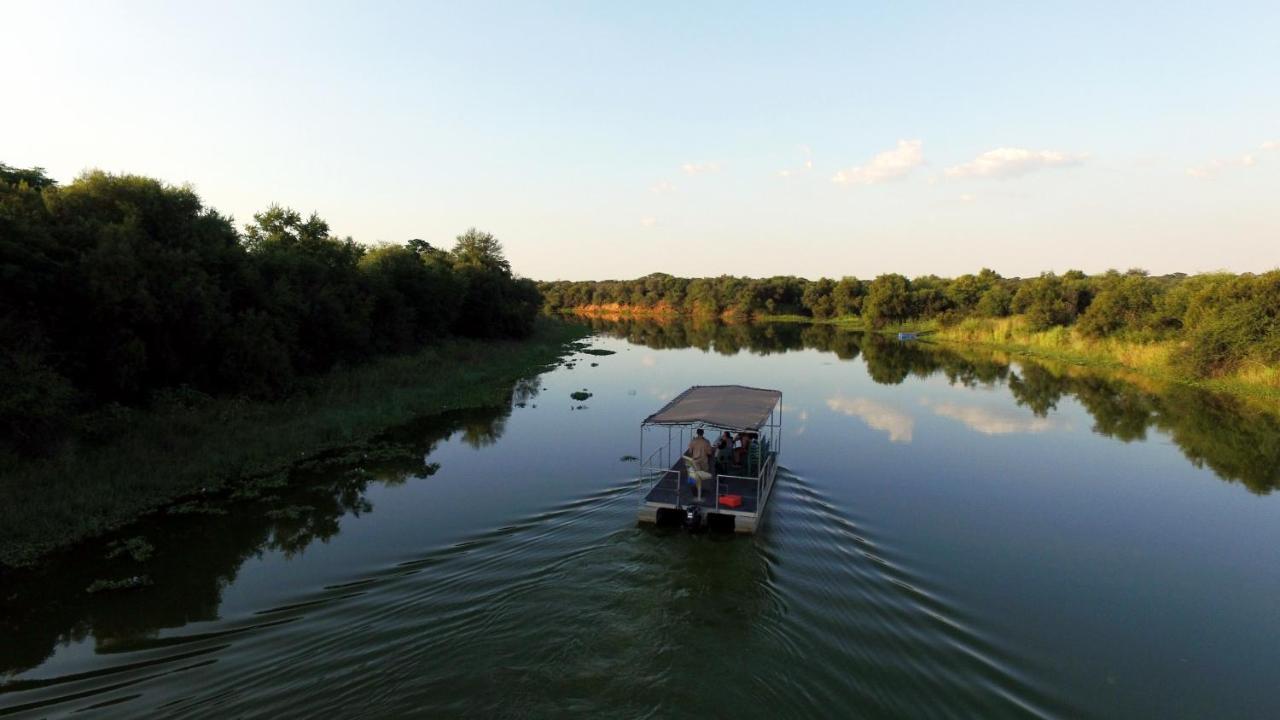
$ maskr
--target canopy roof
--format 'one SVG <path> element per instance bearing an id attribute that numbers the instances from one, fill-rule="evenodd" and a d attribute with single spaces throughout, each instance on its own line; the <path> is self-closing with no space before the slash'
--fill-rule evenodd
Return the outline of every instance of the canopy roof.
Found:
<path id="1" fill-rule="evenodd" d="M 731 430 L 757 430 L 768 421 L 772 410 L 782 397 L 781 391 L 753 388 L 737 385 L 720 385 L 716 386 L 695 386 L 688 389 L 672 400 L 658 412 L 645 419 L 643 424 L 676 425 L 700 423 Z"/>

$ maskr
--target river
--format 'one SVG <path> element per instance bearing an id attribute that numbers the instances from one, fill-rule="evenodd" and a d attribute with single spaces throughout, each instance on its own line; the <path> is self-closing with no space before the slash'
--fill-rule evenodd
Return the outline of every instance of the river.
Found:
<path id="1" fill-rule="evenodd" d="M 1231 397 L 1083 368 L 797 324 L 735 326 L 600 321 L 588 351 L 513 387 L 509 406 L 448 414 L 394 430 L 371 451 L 321 457 L 258 486 L 182 507 L 59 557 L 0 587 L 0 715 L 140 717 L 547 717 L 1269 717 L 1280 711 L 1280 496 L 1280 418 Z M 752 537 L 636 526 L 639 421 L 691 384 L 732 384 L 776 388 L 784 393 L 781 470 L 761 531 Z"/>

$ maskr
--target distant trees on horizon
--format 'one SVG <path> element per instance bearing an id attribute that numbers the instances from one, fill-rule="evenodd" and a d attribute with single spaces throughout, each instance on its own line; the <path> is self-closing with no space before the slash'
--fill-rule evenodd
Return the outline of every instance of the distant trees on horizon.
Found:
<path id="1" fill-rule="evenodd" d="M 0 166 L 0 451 L 31 452 L 59 437 L 76 416 L 98 409 L 148 402 L 158 392 L 230 393 L 269 398 L 289 393 L 303 376 L 388 353 L 406 352 L 445 336 L 518 337 L 529 334 L 542 301 L 534 282 L 514 277 L 497 238 L 473 228 L 460 235 L 450 251 L 416 238 L 403 244 L 368 247 L 332 234 L 324 219 L 275 205 L 260 213 L 239 233 L 229 218 L 206 206 L 192 189 L 141 176 L 90 171 L 62 186 L 39 170 Z"/>
<path id="2" fill-rule="evenodd" d="M 805 279 L 789 275 L 755 279 L 731 276 L 686 279 L 659 273 L 628 281 L 553 281 L 539 283 L 547 311 L 557 312 L 586 307 L 616 305 L 647 311 L 664 311 L 707 317 L 749 319 L 760 316 L 794 314 L 815 318 L 856 317 L 875 329 L 911 321 L 935 321 L 946 327 L 970 318 L 1024 317 L 1030 330 L 1040 331 L 1069 327 L 1088 339 L 1117 338 L 1141 342 L 1176 338 L 1184 341 L 1177 360 L 1189 373 L 1202 377 L 1229 373 L 1249 361 L 1271 366 L 1280 365 L 1280 271 L 1252 274 L 1215 273 L 1189 276 L 1182 274 L 1154 277 L 1139 269 L 1090 276 L 1075 270 L 1058 275 L 1049 271 L 1033 278 L 1005 278 L 990 269 L 949 279 L 930 274 L 912 279 L 892 272 L 866 281 L 855 277 Z"/>

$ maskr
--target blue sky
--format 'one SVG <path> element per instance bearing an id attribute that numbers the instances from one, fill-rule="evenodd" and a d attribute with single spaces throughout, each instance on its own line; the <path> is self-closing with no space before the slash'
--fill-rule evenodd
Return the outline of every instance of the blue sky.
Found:
<path id="1" fill-rule="evenodd" d="M 659 270 L 684 275 L 954 275 L 987 266 L 1011 276 L 1051 270 L 1144 267 L 1154 272 L 1263 271 L 1280 265 L 1280 3 L 1253 3 L 907 3 L 755 4 L 741 3 L 17 3 L 0 3 L 0 47 L 6 48 L 5 112 L 0 112 L 0 162 L 41 166 L 63 181 L 88 168 L 141 173 L 195 186 L 207 202 L 243 222 L 272 202 L 321 213 L 337 232 L 371 244 L 420 237 L 441 245 L 472 224 L 499 235 L 517 271 L 539 279 L 633 277 Z"/>

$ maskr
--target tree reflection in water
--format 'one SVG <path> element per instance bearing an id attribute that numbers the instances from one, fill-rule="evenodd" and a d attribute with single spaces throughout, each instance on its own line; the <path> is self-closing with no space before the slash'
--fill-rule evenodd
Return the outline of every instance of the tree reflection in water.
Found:
<path id="1" fill-rule="evenodd" d="M 1251 406 L 1238 398 L 1175 383 L 1131 382 L 1107 371 L 1019 358 L 1014 366 L 1005 354 L 924 342 L 903 343 L 884 335 L 844 330 L 832 325 L 790 323 L 726 324 L 671 319 L 664 322 L 638 320 L 592 321 L 594 331 L 658 349 L 695 347 L 724 354 L 747 352 L 763 355 L 807 348 L 833 353 L 843 361 L 861 357 L 872 380 L 881 384 L 900 384 L 911 376 L 923 378 L 942 373 L 953 385 L 1007 386 L 1016 402 L 1042 418 L 1055 411 L 1062 397 L 1073 397 L 1092 415 L 1094 432 L 1126 442 L 1145 439 L 1152 428 L 1168 435 L 1195 466 L 1208 468 L 1225 481 L 1239 483 L 1255 494 L 1268 494 L 1280 486 L 1280 414 Z"/>
<path id="2" fill-rule="evenodd" d="M 279 475 L 257 479 L 220 495 L 178 505 L 123 530 L 113 538 L 105 538 L 48 559 L 37 568 L 0 580 L 0 678 L 37 666 L 50 657 L 58 644 L 83 641 L 92 635 L 98 652 L 122 651 L 154 643 L 160 630 L 217 619 L 223 589 L 233 582 L 245 560 L 271 550 L 294 556 L 316 541 L 327 541 L 339 533 L 343 516 L 367 514 L 375 509 L 366 494 L 372 482 L 391 485 L 431 475 L 440 467 L 427 459 L 440 442 L 460 432 L 462 440 L 476 447 L 492 444 L 502 435 L 511 406 L 447 412 L 392 430 L 368 445 L 311 459 Z M 149 584 L 126 592 L 86 593 L 94 580 L 142 577 Z M 140 561 L 123 552 L 109 558 L 113 540 L 142 537 L 154 552 Z M 527 403 L 538 395 L 537 379 L 518 382 L 512 392 L 513 403 Z M 18 690 L 25 683 L 0 684 L 0 690 Z"/>

